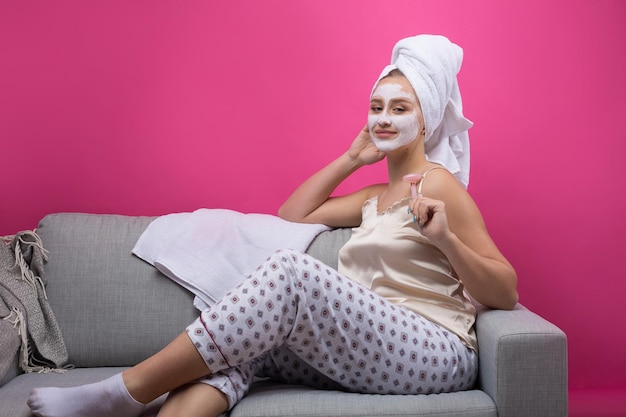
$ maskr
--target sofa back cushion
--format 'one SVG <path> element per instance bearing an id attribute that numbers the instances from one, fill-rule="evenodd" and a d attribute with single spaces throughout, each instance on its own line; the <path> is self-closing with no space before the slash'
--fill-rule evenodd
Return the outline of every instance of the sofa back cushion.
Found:
<path id="1" fill-rule="evenodd" d="M 46 215 L 39 223 L 38 232 L 50 256 L 46 266 L 47 292 L 49 300 L 65 340 L 71 364 L 77 367 L 130 366 L 160 350 L 197 317 L 198 311 L 193 306 L 193 295 L 167 278 L 150 265 L 132 254 L 132 250 L 138 238 L 155 217 L 67 213 Z M 337 252 L 350 235 L 350 229 L 339 229 L 321 233 L 314 239 L 307 252 L 333 267 L 337 267 Z"/>
<path id="2" fill-rule="evenodd" d="M 196 317 L 190 294 L 164 277 L 151 266 L 133 255 L 131 251 L 140 235 L 153 218 L 110 215 L 76 214 L 50 214 L 40 221 L 38 231 L 45 247 L 49 252 L 49 259 L 46 265 L 47 292 L 49 301 L 63 334 L 71 363 L 78 367 L 113 366 L 125 366 L 134 364 L 160 349 L 183 330 L 185 325 Z"/>

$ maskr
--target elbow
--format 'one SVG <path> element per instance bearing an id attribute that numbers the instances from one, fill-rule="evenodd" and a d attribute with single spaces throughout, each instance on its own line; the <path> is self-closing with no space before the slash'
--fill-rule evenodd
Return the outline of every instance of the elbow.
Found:
<path id="1" fill-rule="evenodd" d="M 519 295 L 517 291 L 518 290 L 513 290 L 509 295 L 506 300 L 504 300 L 503 304 L 500 308 L 500 309 L 507 310 L 512 310 L 515 308 L 519 301 Z"/>
<path id="2" fill-rule="evenodd" d="M 502 273 L 502 286 L 499 295 L 496 308 L 504 310 L 513 310 L 519 302 L 519 294 L 517 288 L 517 274 L 514 268 L 509 264 L 507 268 Z"/>
<path id="3" fill-rule="evenodd" d="M 512 271 L 512 288 L 510 292 L 510 304 L 511 310 L 515 308 L 515 307 L 519 302 L 519 294 L 517 288 L 517 281 L 518 283 L 517 275 L 516 271 L 512 268 L 511 267 Z"/>
<path id="4" fill-rule="evenodd" d="M 510 285 L 511 287 L 503 297 L 501 309 L 506 310 L 513 310 L 519 302 L 519 294 L 517 290 L 517 276 L 515 272 L 516 271 L 512 271 L 512 276 L 510 280 L 511 284 Z"/>
<path id="5" fill-rule="evenodd" d="M 502 283 L 502 284 L 498 290 L 486 296 L 484 300 L 476 298 L 478 301 L 486 307 L 493 309 L 506 310 L 514 310 L 519 301 L 519 295 L 517 289 L 517 278 L 515 272 L 511 269 L 512 273 L 506 281 Z"/>
<path id="6" fill-rule="evenodd" d="M 283 204 L 278 210 L 277 214 L 281 219 L 292 222 L 295 222 L 302 223 L 304 219 L 299 216 L 298 216 L 291 210 Z"/>
<path id="7" fill-rule="evenodd" d="M 277 214 L 279 218 L 290 222 L 299 223 L 310 223 L 306 215 L 299 213 L 291 208 L 284 204 L 278 209 Z"/>
<path id="8" fill-rule="evenodd" d="M 289 220 L 287 211 L 284 207 L 284 205 L 281 205 L 278 210 L 277 213 L 278 217 L 279 217 L 284 220 Z"/>
<path id="9" fill-rule="evenodd" d="M 482 301 L 479 299 L 476 300 L 486 307 L 491 309 L 504 310 L 514 310 L 519 300 L 517 291 L 514 291 L 503 294 L 489 300 Z"/>

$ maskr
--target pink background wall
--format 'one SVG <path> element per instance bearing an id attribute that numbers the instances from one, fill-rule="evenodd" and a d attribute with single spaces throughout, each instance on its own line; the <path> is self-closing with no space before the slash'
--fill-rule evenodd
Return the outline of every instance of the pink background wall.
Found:
<path id="1" fill-rule="evenodd" d="M 622 160 L 626 149 L 626 134 L 621 124 L 626 113 L 626 3 L 620 0 L 582 1 L 467 2 L 437 1 L 184 1 L 0 2 L 0 144 L 1 178 L 0 235 L 35 227 L 42 215 L 60 211 L 156 215 L 211 206 L 275 214 L 279 205 L 300 181 L 344 150 L 365 121 L 370 89 L 397 39 L 419 33 L 443 33 L 465 49 L 465 60 L 460 76 L 466 116 L 473 120 L 471 192 L 481 207 L 493 235 L 519 271 L 521 302 L 559 326 L 568 334 L 572 415 L 585 407 L 581 399 L 626 393 L 624 312 L 625 274 L 623 269 L 626 201 Z M 362 170 L 342 190 L 385 179 L 383 165 Z"/>

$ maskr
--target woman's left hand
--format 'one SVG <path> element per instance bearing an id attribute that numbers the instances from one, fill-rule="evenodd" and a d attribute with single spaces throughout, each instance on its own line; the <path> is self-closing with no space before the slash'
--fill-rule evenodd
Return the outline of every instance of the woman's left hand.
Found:
<path id="1" fill-rule="evenodd" d="M 490 308 L 513 309 L 518 301 L 517 286 L 517 277 L 514 269 L 499 250 L 489 235 L 479 210 L 471 197 L 451 174 L 443 175 L 444 170 L 438 170 L 434 176 L 430 177 L 424 192 L 428 197 L 419 195 L 410 202 L 410 208 L 415 216 L 417 226 L 422 234 L 445 255 L 456 275 L 471 295 L 480 303 Z"/>
<path id="2" fill-rule="evenodd" d="M 431 199 L 423 196 L 419 196 L 410 203 L 411 213 L 414 215 L 420 231 L 423 235 L 431 240 L 435 244 L 445 238 L 450 232 L 445 205 L 443 201 Z"/>

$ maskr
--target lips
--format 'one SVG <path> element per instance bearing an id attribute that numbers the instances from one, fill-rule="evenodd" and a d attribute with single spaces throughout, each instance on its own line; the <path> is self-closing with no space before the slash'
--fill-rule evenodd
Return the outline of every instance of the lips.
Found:
<path id="1" fill-rule="evenodd" d="M 381 138 L 389 138 L 396 135 L 396 133 L 395 131 L 387 130 L 378 130 L 374 132 L 376 137 Z"/>

